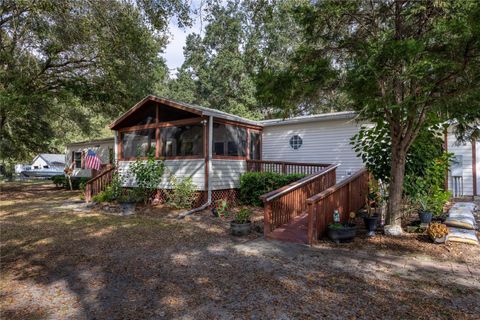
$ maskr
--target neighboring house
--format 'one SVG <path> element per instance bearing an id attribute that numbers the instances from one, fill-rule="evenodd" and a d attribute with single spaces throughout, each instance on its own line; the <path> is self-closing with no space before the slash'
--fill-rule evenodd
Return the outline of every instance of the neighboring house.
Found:
<path id="1" fill-rule="evenodd" d="M 33 160 L 31 165 L 21 166 L 16 166 L 15 170 L 17 171 L 20 170 L 20 172 L 23 176 L 32 177 L 49 177 L 57 175 L 62 175 L 65 165 L 65 156 L 62 154 L 38 154 Z"/>
<path id="2" fill-rule="evenodd" d="M 164 160 L 165 173 L 159 186 L 160 189 L 170 189 L 169 177 L 174 175 L 180 178 L 191 177 L 198 191 L 211 195 L 210 199 L 214 200 L 233 193 L 239 187 L 240 175 L 247 170 L 247 160 L 265 160 L 309 163 L 340 164 L 336 172 L 337 182 L 353 174 L 363 166 L 361 159 L 357 157 L 350 143 L 352 136 L 358 132 L 362 124 L 357 121 L 355 112 L 348 111 L 284 119 L 254 121 L 216 110 L 153 96 L 147 96 L 110 125 L 115 137 L 115 158 L 118 162 L 118 170 L 125 179 L 125 187 L 135 187 L 135 180 L 128 167 L 136 159 L 145 159 L 148 153 L 154 153 L 156 158 Z M 464 185 L 471 180 L 471 170 L 465 169 L 464 173 L 469 176 L 464 178 Z M 470 191 L 463 187 L 466 194 L 473 195 Z"/>
<path id="3" fill-rule="evenodd" d="M 451 130 L 449 130 L 445 136 L 447 151 L 454 154 L 454 159 L 448 174 L 448 187 L 454 197 L 473 196 L 480 196 L 480 156 L 478 153 L 480 149 L 480 141 L 476 140 L 466 143 L 459 143 Z"/>
<path id="4" fill-rule="evenodd" d="M 105 138 L 107 139 L 102 139 L 72 143 L 67 145 L 65 154 L 66 166 L 73 169 L 72 177 L 93 177 L 92 169 L 85 169 L 84 159 L 88 150 L 93 150 L 101 160 L 103 166 L 109 164 L 113 164 L 115 158 L 114 151 L 114 138 Z"/>
<path id="5" fill-rule="evenodd" d="M 33 160 L 31 166 L 32 169 L 47 169 L 54 168 L 63 170 L 65 166 L 65 155 L 61 154 L 38 154 Z"/>

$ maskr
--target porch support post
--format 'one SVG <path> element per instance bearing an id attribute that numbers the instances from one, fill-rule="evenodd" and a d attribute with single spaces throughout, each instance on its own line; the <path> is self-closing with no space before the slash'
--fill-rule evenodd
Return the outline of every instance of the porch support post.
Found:
<path id="1" fill-rule="evenodd" d="M 210 205 L 211 204 L 212 198 L 212 191 L 211 180 L 209 176 L 212 171 L 212 159 L 213 137 L 213 116 L 209 116 L 208 123 L 208 157 L 207 166 L 208 170 L 206 178 L 207 180 L 207 194 L 208 198 L 207 201 Z"/>
<path id="2" fill-rule="evenodd" d="M 472 165 L 473 185 L 473 196 L 477 196 L 478 194 L 477 175 L 477 165 L 476 156 L 477 158 L 476 151 L 476 140 L 472 140 L 471 142 L 472 146 Z"/>

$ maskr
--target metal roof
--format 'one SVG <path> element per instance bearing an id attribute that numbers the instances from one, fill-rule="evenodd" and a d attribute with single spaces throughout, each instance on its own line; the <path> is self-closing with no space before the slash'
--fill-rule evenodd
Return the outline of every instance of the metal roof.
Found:
<path id="1" fill-rule="evenodd" d="M 265 127 L 268 126 L 274 126 L 292 124 L 312 122 L 321 121 L 335 120 L 346 119 L 353 119 L 357 117 L 358 113 L 354 111 L 343 111 L 341 112 L 337 112 L 321 114 L 302 116 L 290 118 L 282 119 L 274 119 L 259 121 L 259 125 L 260 124 Z"/>
<path id="2" fill-rule="evenodd" d="M 150 101 L 161 103 L 172 107 L 181 109 L 203 116 L 212 116 L 218 118 L 261 127 L 268 126 L 272 126 L 319 121 L 346 119 L 354 119 L 357 115 L 357 113 L 353 111 L 349 111 L 337 112 L 313 115 L 295 117 L 286 119 L 274 119 L 258 121 L 248 119 L 221 111 L 197 105 L 157 96 L 149 95 L 136 104 L 130 109 L 110 124 L 110 129 L 115 129 L 124 119 Z"/>
<path id="3" fill-rule="evenodd" d="M 56 164 L 65 164 L 65 155 L 63 154 L 50 154 L 42 153 L 44 154 L 39 154 L 33 161 L 33 162 L 39 157 L 43 158 L 45 161 L 46 162 L 51 165 Z"/>
<path id="4" fill-rule="evenodd" d="M 114 137 L 110 137 L 110 138 L 97 139 L 93 140 L 89 140 L 77 142 L 73 142 L 66 145 L 67 147 L 75 145 L 87 145 L 103 143 L 107 143 L 109 142 L 114 143 Z"/>

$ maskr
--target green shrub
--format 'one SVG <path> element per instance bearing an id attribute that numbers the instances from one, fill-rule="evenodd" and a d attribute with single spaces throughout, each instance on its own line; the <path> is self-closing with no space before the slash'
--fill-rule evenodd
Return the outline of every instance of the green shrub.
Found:
<path id="1" fill-rule="evenodd" d="M 243 208 L 238 212 L 236 213 L 234 218 L 234 222 L 240 224 L 247 223 L 249 220 L 251 215 L 253 214 L 251 210 L 247 208 Z"/>
<path id="2" fill-rule="evenodd" d="M 60 187 L 63 188 L 68 187 L 68 183 L 67 178 L 63 175 L 59 175 L 55 176 L 52 176 L 51 179 L 53 183 L 54 183 L 56 187 Z"/>
<path id="3" fill-rule="evenodd" d="M 91 179 L 90 178 L 82 177 L 78 178 L 71 178 L 72 186 L 73 189 L 76 190 L 84 190 L 85 188 L 86 182 Z M 69 187 L 68 180 L 66 183 L 66 188 L 68 189 Z"/>
<path id="4" fill-rule="evenodd" d="M 169 180 L 172 187 L 172 189 L 166 191 L 166 203 L 170 206 L 176 208 L 191 208 L 195 199 L 195 185 L 194 185 L 191 177 L 189 177 L 179 181 L 175 176 L 171 176 Z"/>
<path id="5" fill-rule="evenodd" d="M 82 177 L 80 178 L 76 177 L 72 177 L 71 179 L 72 185 L 72 189 L 76 190 L 80 189 L 81 190 L 85 190 L 86 182 L 91 178 Z M 59 176 L 53 176 L 51 179 L 54 184 L 58 187 L 61 187 L 66 189 L 70 189 L 70 184 L 69 186 L 68 178 L 62 175 L 57 175 Z"/>
<path id="6" fill-rule="evenodd" d="M 123 181 L 121 176 L 115 171 L 112 176 L 112 180 L 110 184 L 106 188 L 106 189 L 93 197 L 92 200 L 96 202 L 111 202 L 120 198 L 125 192 L 122 186 Z"/>
<path id="7" fill-rule="evenodd" d="M 302 178 L 306 175 L 302 174 L 291 174 L 285 175 L 277 173 L 267 172 L 248 172 L 241 175 L 240 180 L 240 184 L 239 197 L 241 202 L 248 205 L 262 206 L 262 201 L 258 198 L 264 194 L 289 184 Z"/>
<path id="8" fill-rule="evenodd" d="M 416 203 L 420 210 L 432 212 L 435 215 L 439 215 L 443 213 L 443 207 L 450 197 L 451 196 L 450 192 L 444 190 L 444 181 L 445 173 L 448 168 L 451 157 L 451 154 L 445 154 L 440 157 L 433 160 L 426 164 L 425 175 L 421 177 L 412 175 L 406 175 L 404 185 L 405 186 L 404 193 L 407 198 L 411 199 L 411 202 Z"/>
<path id="9" fill-rule="evenodd" d="M 130 167 L 131 171 L 135 177 L 135 179 L 137 186 L 143 193 L 143 199 L 145 204 L 147 203 L 154 192 L 158 187 L 161 181 L 164 170 L 164 165 L 163 161 L 159 161 L 155 160 L 155 156 L 154 151 L 148 154 L 147 160 L 143 160 L 139 159 L 134 162 Z"/>

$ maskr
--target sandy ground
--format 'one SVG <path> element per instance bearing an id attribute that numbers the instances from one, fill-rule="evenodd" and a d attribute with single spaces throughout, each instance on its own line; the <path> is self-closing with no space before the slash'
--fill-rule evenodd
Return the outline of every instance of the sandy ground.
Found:
<path id="1" fill-rule="evenodd" d="M 0 307 L 1 319 L 320 319 L 477 319 L 480 312 L 480 248 L 461 244 L 433 245 L 421 235 L 409 235 L 399 239 L 377 236 L 373 240 L 360 235 L 353 243 L 337 245 L 324 241 L 313 247 L 264 241 L 258 233 L 245 238 L 235 238 L 228 234 L 228 222 L 212 216 L 207 212 L 181 220 L 175 218 L 177 212 L 160 208 L 141 210 L 133 216 L 123 217 L 92 210 L 78 210 L 79 193 L 59 190 L 48 184 L 1 184 L 0 233 L 1 238 Z"/>

